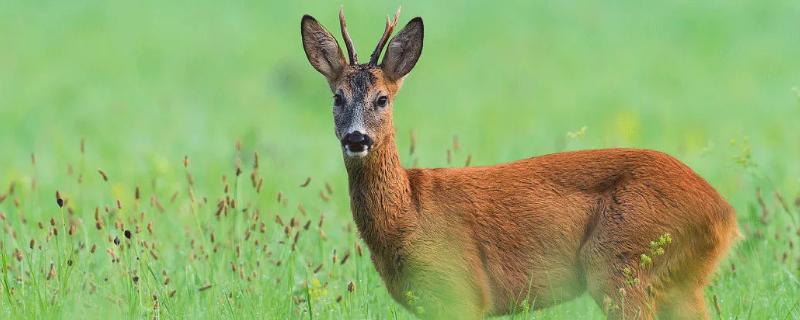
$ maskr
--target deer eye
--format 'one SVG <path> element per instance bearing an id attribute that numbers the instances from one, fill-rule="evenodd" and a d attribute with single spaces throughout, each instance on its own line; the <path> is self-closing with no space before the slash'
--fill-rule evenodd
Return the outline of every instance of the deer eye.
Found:
<path id="1" fill-rule="evenodd" d="M 339 94 L 335 94 L 333 98 L 334 98 L 334 103 L 333 101 L 334 106 L 341 107 L 343 104 L 343 97 Z"/>
<path id="2" fill-rule="evenodd" d="M 388 99 L 386 96 L 382 96 L 378 98 L 376 102 L 376 106 L 382 108 L 386 106 L 388 101 Z"/>

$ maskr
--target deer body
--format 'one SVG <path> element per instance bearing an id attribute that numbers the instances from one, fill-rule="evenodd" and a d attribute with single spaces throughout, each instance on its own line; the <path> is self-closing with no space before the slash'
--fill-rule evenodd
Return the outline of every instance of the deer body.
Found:
<path id="1" fill-rule="evenodd" d="M 707 182 L 678 160 L 657 151 L 633 149 L 615 149 L 569 152 L 541 156 L 495 166 L 442 169 L 404 169 L 399 162 L 391 113 L 392 98 L 421 53 L 422 21 L 416 17 L 391 41 L 382 65 L 375 63 L 397 20 L 387 22 L 387 28 L 369 64 L 357 65 L 341 11 L 341 24 L 351 58 L 348 67 L 333 36 L 307 15 L 301 24 L 305 50 L 313 66 L 326 76 L 333 92 L 336 133 L 342 143 L 354 220 L 372 255 L 373 262 L 393 298 L 423 318 L 477 318 L 514 312 L 525 304 L 538 308 L 564 302 L 587 291 L 610 317 L 684 319 L 707 318 L 702 289 L 737 232 L 735 212 Z M 650 252 L 650 242 L 668 233 L 676 240 L 648 265 L 640 265 L 640 255 Z"/>

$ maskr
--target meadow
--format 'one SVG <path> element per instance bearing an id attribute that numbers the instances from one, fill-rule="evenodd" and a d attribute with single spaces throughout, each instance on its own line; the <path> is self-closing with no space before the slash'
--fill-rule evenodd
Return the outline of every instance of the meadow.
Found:
<path id="1" fill-rule="evenodd" d="M 340 146 L 333 133 L 329 91 L 323 78 L 308 64 L 300 43 L 299 18 L 307 12 L 335 32 L 339 3 L 243 1 L 10 1 L 0 1 L 0 306 L 0 319 L 52 318 L 409 319 L 414 317 L 390 299 L 352 223 Z M 605 3 L 540 2 L 536 1 L 435 3 L 431 1 L 403 1 L 402 24 L 415 15 L 425 18 L 425 45 L 422 57 L 395 101 L 395 123 L 403 164 L 422 167 L 485 165 L 567 150 L 615 147 L 634 147 L 661 150 L 681 159 L 705 178 L 736 208 L 743 238 L 722 263 L 705 295 L 714 319 L 800 319 L 800 87 L 800 1 L 677 1 L 659 4 L 625 0 Z M 384 16 L 395 11 L 398 3 L 344 1 L 350 32 L 361 55 L 366 56 L 383 30 Z M 602 312 L 587 295 L 555 308 L 522 311 L 512 319 L 601 319 Z"/>

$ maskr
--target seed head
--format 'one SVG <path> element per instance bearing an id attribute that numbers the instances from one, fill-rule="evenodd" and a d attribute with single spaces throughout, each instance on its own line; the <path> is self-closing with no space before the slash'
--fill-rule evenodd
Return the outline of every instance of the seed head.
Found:
<path id="1" fill-rule="evenodd" d="M 46 280 L 50 280 L 55 276 L 56 272 L 54 264 L 51 262 L 49 271 L 47 275 Z"/>
<path id="2" fill-rule="evenodd" d="M 98 173 L 100 174 L 102 179 L 106 182 L 108 182 L 108 176 L 102 169 L 98 169 Z"/>
<path id="3" fill-rule="evenodd" d="M 254 157 L 253 168 L 254 170 L 258 170 L 259 168 L 259 154 L 256 150 L 254 153 Z"/>
<path id="4" fill-rule="evenodd" d="M 452 153 L 451 149 L 448 148 L 446 151 L 446 162 L 449 166 L 451 164 L 452 160 Z"/>
<path id="5" fill-rule="evenodd" d="M 65 201 L 62 197 L 59 191 L 56 191 L 56 202 L 59 208 L 61 208 L 64 206 L 65 202 Z"/>
<path id="6" fill-rule="evenodd" d="M 410 131 L 410 145 L 409 154 L 410 156 L 414 154 L 415 150 L 416 142 L 416 136 L 414 130 Z"/>

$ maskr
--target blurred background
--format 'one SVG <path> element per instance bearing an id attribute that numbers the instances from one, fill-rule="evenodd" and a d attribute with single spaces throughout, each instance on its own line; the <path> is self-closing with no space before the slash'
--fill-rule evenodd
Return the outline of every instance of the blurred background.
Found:
<path id="1" fill-rule="evenodd" d="M 800 172 L 797 165 L 800 70 L 799 2 L 781 1 L 739 3 L 682 1 L 646 5 L 637 1 L 580 4 L 522 1 L 505 3 L 408 1 L 403 4 L 402 23 L 414 16 L 423 16 L 427 27 L 423 56 L 396 101 L 395 117 L 401 151 L 407 149 L 410 130 L 417 134 L 419 166 L 446 166 L 446 149 L 457 134 L 465 153 L 454 157 L 454 165 L 471 152 L 474 164 L 488 164 L 570 149 L 616 147 L 639 147 L 663 150 L 687 162 L 730 197 L 743 187 L 742 177 L 731 170 L 748 143 L 753 161 L 777 183 L 796 191 Z M 62 2 L 1 1 L 0 10 L 0 138 L 0 177 L 17 176 L 32 152 L 40 155 L 41 167 L 61 170 L 60 157 L 75 152 L 82 137 L 106 166 L 124 166 L 123 176 L 151 172 L 163 161 L 178 161 L 186 153 L 200 163 L 225 161 L 234 140 L 265 150 L 263 155 L 299 177 L 309 174 L 344 178 L 338 144 L 332 133 L 330 93 L 323 78 L 308 64 L 301 47 L 298 23 L 302 14 L 311 13 L 339 38 L 337 12 L 340 3 L 243 1 L 224 3 L 210 1 Z M 399 3 L 344 2 L 357 51 L 367 56 L 382 31 L 385 15 L 393 12 Z"/>
<path id="2" fill-rule="evenodd" d="M 749 244 L 732 255 L 749 281 L 738 281 L 733 263 L 722 265 L 721 280 L 706 294 L 722 301 L 723 313 L 768 318 L 796 314 L 800 259 L 791 267 L 780 268 L 778 262 L 795 259 L 794 238 L 781 238 L 797 218 L 775 213 L 768 220 L 765 209 L 790 211 L 800 207 L 800 128 L 800 1 L 691 1 L 647 2 L 626 0 L 609 2 L 522 1 L 406 2 L 344 1 L 349 29 L 361 58 L 369 55 L 383 29 L 385 17 L 402 4 L 401 25 L 416 15 L 425 18 L 424 53 L 395 101 L 395 124 L 403 164 L 423 167 L 462 166 L 469 157 L 472 165 L 487 165 L 565 150 L 617 147 L 652 148 L 672 154 L 702 174 L 736 207 Z M 267 193 L 254 201 L 271 204 L 276 191 L 295 188 L 310 176 L 316 188 L 329 181 L 336 193 L 331 204 L 320 202 L 316 193 L 286 195 L 305 202 L 312 212 L 329 212 L 336 229 L 351 222 L 340 146 L 333 133 L 331 94 L 323 77 L 310 66 L 302 49 L 299 26 L 302 14 L 312 14 L 339 39 L 337 14 L 340 4 L 315 1 L 0 1 L 0 188 L 13 181 L 34 197 L 51 204 L 53 190 L 75 191 L 88 209 L 79 210 L 91 224 L 91 208 L 121 198 L 130 204 L 134 184 L 163 199 L 185 188 L 182 161 L 188 155 L 199 195 L 220 192 L 220 174 L 230 175 L 241 154 L 249 166 L 253 152 L 260 152 Z M 364 273 L 368 288 L 355 312 L 359 315 L 398 309 L 383 290 L 367 259 L 330 278 L 340 292 Z M 167 242 L 165 269 L 182 271 L 188 251 L 179 248 L 196 225 L 186 200 L 179 200 L 158 239 Z M 228 287 L 241 285 L 223 258 L 197 276 L 189 272 L 174 282 L 191 292 L 209 279 Z M 251 316 L 279 305 L 274 317 L 303 314 L 284 291 L 272 290 L 272 281 L 246 288 L 284 301 L 263 307 L 253 303 Z M 312 243 L 302 247 L 315 264 L 337 246 L 356 242 L 349 232 L 335 231 L 326 245 Z M 207 316 L 204 305 L 223 315 L 224 290 L 211 300 L 186 295 L 185 311 Z M 115 270 L 99 255 L 84 278 L 94 281 Z M 599 315 L 599 309 L 586 297 L 562 310 Z M 46 220 L 52 213 L 24 199 L 23 209 L 34 211 L 31 219 Z M 79 167 L 87 170 L 88 190 L 66 177 Z M 110 197 L 93 171 L 99 166 L 112 177 Z M 308 270 L 276 267 L 265 271 L 291 278 Z M 13 222 L 24 236 L 41 236 L 31 226 Z M 412 131 L 416 137 L 416 154 L 408 154 Z M 118 295 L 127 281 L 106 291 Z M 779 191 L 786 200 L 782 206 L 772 194 Z M 96 308 L 70 308 L 75 315 Z M 81 141 L 85 141 L 86 156 L 80 156 Z M 15 212 L 7 201 L 0 209 Z M 758 188 L 768 200 L 756 198 Z M 234 152 L 238 140 L 243 152 Z"/>

